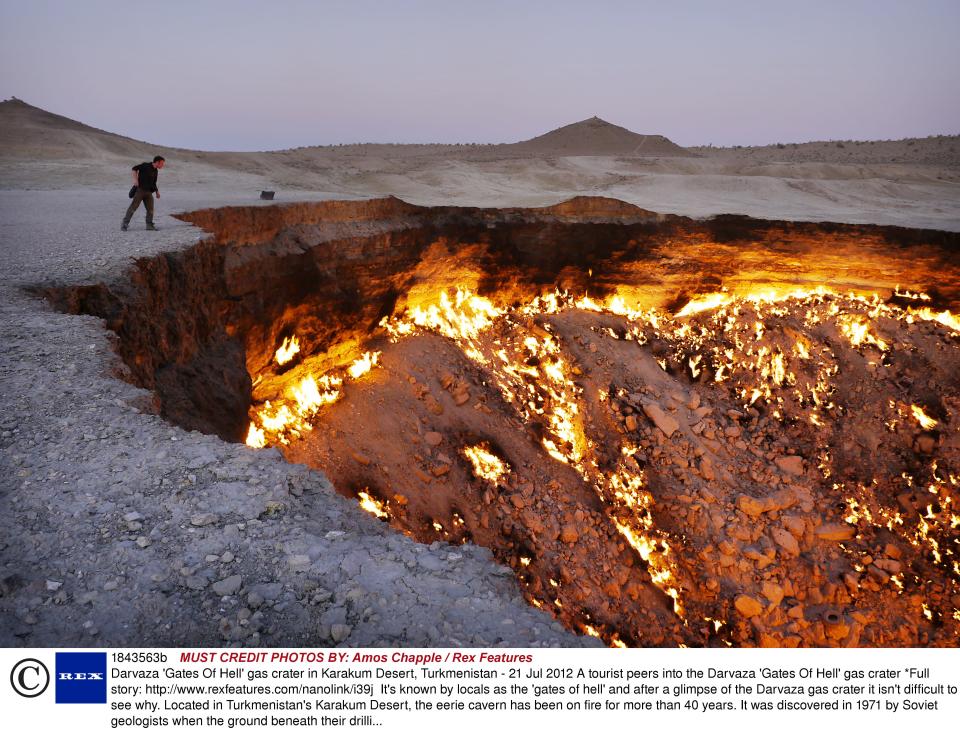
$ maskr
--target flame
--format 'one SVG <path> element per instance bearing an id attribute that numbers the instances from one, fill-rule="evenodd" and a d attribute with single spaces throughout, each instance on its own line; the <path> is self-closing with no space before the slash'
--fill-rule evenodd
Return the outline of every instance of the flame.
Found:
<path id="1" fill-rule="evenodd" d="M 730 304 L 735 299 L 727 293 L 718 292 L 702 296 L 689 301 L 675 314 L 675 318 L 681 318 Z"/>
<path id="2" fill-rule="evenodd" d="M 935 311 L 927 306 L 903 309 L 873 296 L 837 292 L 825 287 L 785 287 L 719 291 L 690 300 L 673 316 L 627 303 L 637 297 L 618 294 L 602 300 L 558 290 L 506 308 L 465 288 L 446 290 L 380 322 L 393 340 L 428 332 L 450 339 L 470 359 L 485 366 L 485 382 L 509 403 L 522 421 L 537 424 L 543 452 L 572 468 L 596 492 L 601 507 L 627 545 L 645 562 L 651 583 L 669 597 L 681 621 L 705 618 L 716 634 L 725 623 L 687 604 L 690 557 L 677 541 L 658 526 L 657 501 L 633 455 L 646 450 L 627 442 L 614 449 L 621 452 L 619 463 L 598 466 L 599 451 L 584 424 L 592 402 L 585 399 L 584 385 L 611 411 L 626 392 L 581 378 L 583 364 L 611 337 L 643 344 L 657 339 L 656 360 L 664 371 L 675 375 L 681 367 L 706 390 L 723 390 L 743 401 L 738 420 L 745 426 L 759 421 L 802 422 L 822 427 L 845 413 L 834 381 L 846 361 L 834 349 L 850 343 L 872 375 L 893 364 L 891 352 L 894 324 L 921 321 L 946 329 L 942 336 L 956 339 L 960 320 L 949 311 Z M 816 450 L 816 467 L 830 481 L 844 521 L 856 528 L 858 543 L 874 528 L 923 552 L 927 559 L 960 576 L 956 540 L 942 535 L 960 524 L 944 475 L 957 487 L 960 479 L 933 464 L 932 477 L 918 469 L 893 480 L 913 493 L 931 493 L 919 515 L 902 513 L 891 502 L 890 488 L 842 481 L 830 475 L 837 461 L 826 446 Z M 246 441 L 253 448 L 277 444 L 310 429 L 318 409 L 342 398 L 344 381 L 361 378 L 379 363 L 381 352 L 365 352 L 354 361 L 321 373 L 310 373 L 308 361 L 287 375 L 294 380 L 275 398 L 252 411 Z M 494 485 L 502 482 L 512 468 L 485 443 L 464 446 L 461 451 L 475 477 Z M 602 625 L 585 624 L 570 597 L 553 593 L 540 605 L 565 611 L 568 621 L 612 644 L 623 644 L 618 635 Z M 892 432 L 905 431 L 908 418 L 905 401 L 879 405 L 884 425 Z M 591 322 L 574 344 L 556 332 L 565 332 L 552 315 L 567 315 Z M 364 490 L 358 494 L 361 508 L 381 518 L 389 516 L 387 505 Z M 428 520 L 440 537 L 459 541 L 465 522 L 454 512 L 449 533 L 439 521 Z M 906 575 L 893 575 L 889 588 L 912 595 L 919 586 Z M 910 414 L 924 430 L 939 425 L 920 405 L 910 405 Z M 294 336 L 277 350 L 276 361 L 299 352 L 301 345 Z M 930 296 L 897 289 L 893 297 L 926 303 Z M 724 428 L 711 416 L 693 431 Z M 622 318 L 615 327 L 593 315 L 611 314 Z M 531 555 L 515 559 L 523 569 L 532 565 Z M 595 357 L 609 357 L 608 349 Z"/>
<path id="3" fill-rule="evenodd" d="M 381 519 L 385 519 L 390 516 L 386 507 L 386 503 L 378 499 L 371 494 L 367 488 L 358 492 L 359 502 L 359 506 L 365 511 Z"/>
<path id="4" fill-rule="evenodd" d="M 815 288 L 791 288 L 779 289 L 775 288 L 753 289 L 745 294 L 735 295 L 725 291 L 710 293 L 690 300 L 673 316 L 677 318 L 688 317 L 705 311 L 728 306 L 739 303 L 748 303 L 752 304 L 771 303 L 808 298 L 833 294 L 833 289 L 823 286 L 819 286 Z"/>
<path id="5" fill-rule="evenodd" d="M 960 333 L 960 318 L 955 315 L 948 310 L 937 312 L 928 307 L 924 307 L 919 309 L 907 308 L 908 314 L 924 320 L 935 322 Z"/>
<path id="6" fill-rule="evenodd" d="M 342 393 L 343 377 L 334 373 L 325 373 L 318 376 L 309 373 L 285 389 L 275 408 L 270 401 L 265 402 L 261 408 L 252 410 L 252 417 L 246 440 L 248 446 L 260 448 L 273 443 L 288 444 L 288 434 L 304 433 L 312 429 L 311 420 L 321 407 L 338 401 Z M 347 367 L 347 375 L 356 380 L 378 364 L 380 353 L 366 352 Z"/>
<path id="7" fill-rule="evenodd" d="M 496 455 L 491 452 L 487 446 L 482 445 L 466 446 L 463 450 L 464 456 L 470 461 L 475 476 L 489 481 L 494 484 L 500 481 L 509 471 L 509 466 Z"/>
<path id="8" fill-rule="evenodd" d="M 597 303 L 588 296 L 585 295 L 574 303 L 575 307 L 583 310 L 587 310 L 597 312 L 602 312 L 604 309 Z"/>
<path id="9" fill-rule="evenodd" d="M 443 291 L 438 302 L 425 308 L 416 308 L 400 317 L 400 321 L 433 331 L 456 341 L 470 358 L 490 366 L 496 384 L 505 398 L 529 417 L 543 416 L 550 434 L 541 439 L 543 448 L 554 459 L 574 467 L 598 489 L 605 486 L 618 516 L 614 521 L 627 541 L 635 548 L 648 565 L 652 582 L 672 598 L 678 615 L 684 612 L 666 537 L 653 532 L 649 512 L 653 498 L 642 489 L 642 479 L 624 466 L 613 478 L 604 480 L 593 465 L 584 463 L 588 450 L 579 408 L 580 393 L 572 378 L 573 366 L 562 356 L 559 341 L 549 334 L 532 333 L 512 324 L 497 332 L 496 346 L 488 357 L 482 351 L 491 347 L 480 336 L 507 312 L 467 290 L 458 289 L 453 301 Z M 659 316 L 628 309 L 622 299 L 613 296 L 608 303 L 600 303 L 585 295 L 579 298 L 558 291 L 537 297 L 519 309 L 527 316 L 559 312 L 568 308 L 593 312 L 606 312 L 608 304 L 658 327 Z M 475 446 L 463 449 L 477 476 L 496 483 L 509 468 L 485 446 Z M 394 337 L 404 336 L 406 330 L 388 320 L 382 323 Z M 772 373 L 776 379 L 783 362 L 774 359 Z M 523 556 L 520 563 L 525 567 L 530 560 Z"/>
<path id="10" fill-rule="evenodd" d="M 670 547 L 665 535 L 655 532 L 651 513 L 654 503 L 653 495 L 646 489 L 643 472 L 634 470 L 627 461 L 639 450 L 628 446 L 622 449 L 621 461 L 615 473 L 608 478 L 607 490 L 616 505 L 612 519 L 615 525 L 625 539 L 647 564 L 652 583 L 670 597 L 674 603 L 674 610 L 680 617 L 684 614 L 674 564 L 670 556 Z"/>
<path id="11" fill-rule="evenodd" d="M 266 439 L 264 431 L 251 422 L 248 431 L 245 441 L 246 445 L 252 448 L 262 448 L 266 446 Z"/>
<path id="12" fill-rule="evenodd" d="M 477 295 L 468 289 L 457 287 L 452 300 L 446 290 L 441 292 L 436 303 L 432 303 L 425 308 L 416 306 L 397 321 L 386 319 L 382 323 L 395 340 L 412 333 L 415 327 L 433 331 L 466 344 L 465 353 L 477 362 L 486 362 L 474 343 L 479 335 L 506 311 L 497 307 L 488 299 Z"/>
<path id="13" fill-rule="evenodd" d="M 931 297 L 925 293 L 916 293 L 906 290 L 901 291 L 898 284 L 894 291 L 893 295 L 900 298 L 916 300 L 930 301 Z"/>
<path id="14" fill-rule="evenodd" d="M 840 330 L 849 340 L 854 347 L 858 347 L 864 344 L 871 344 L 876 346 L 881 350 L 887 350 L 888 347 L 886 343 L 873 335 L 870 331 L 868 322 L 860 317 L 852 316 L 842 316 L 839 321 L 839 326 Z"/>
<path id="15" fill-rule="evenodd" d="M 378 365 L 381 352 L 365 352 L 363 356 L 356 360 L 348 367 L 347 371 L 351 378 L 357 379 L 370 371 L 374 366 Z"/>
<path id="16" fill-rule="evenodd" d="M 278 365 L 283 365 L 292 360 L 295 355 L 300 352 L 299 339 L 295 336 L 284 339 L 280 347 L 276 351 L 275 356 L 275 360 Z"/>
<path id="17" fill-rule="evenodd" d="M 913 416 L 917 421 L 921 427 L 928 430 L 932 429 L 938 425 L 938 421 L 926 414 L 922 407 L 915 405 L 911 405 L 911 411 Z"/>

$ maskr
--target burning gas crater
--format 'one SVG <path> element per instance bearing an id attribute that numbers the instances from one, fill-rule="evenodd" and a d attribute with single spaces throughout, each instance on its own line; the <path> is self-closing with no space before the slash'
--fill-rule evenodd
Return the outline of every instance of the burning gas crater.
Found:
<path id="1" fill-rule="evenodd" d="M 288 460 L 320 468 L 342 494 L 416 540 L 482 544 L 515 572 L 528 599 L 571 628 L 598 635 L 611 645 L 911 646 L 960 644 L 957 484 L 960 477 L 960 321 L 944 308 L 960 306 L 960 235 L 904 228 L 782 222 L 730 216 L 701 220 L 658 214 L 611 199 L 581 196 L 547 208 L 416 207 L 393 198 L 201 210 L 182 217 L 213 234 L 188 250 L 137 260 L 123 280 L 45 291 L 62 310 L 101 316 L 116 335 L 120 375 L 153 392 L 151 408 L 178 425 L 258 447 L 277 446 Z"/>
<path id="2" fill-rule="evenodd" d="M 383 319 L 359 352 L 303 358 L 299 334 L 286 335 L 274 354 L 275 397 L 251 407 L 248 446 L 279 446 L 288 459 L 321 468 L 342 493 L 356 497 L 363 509 L 421 541 L 474 542 L 488 547 L 516 572 L 528 599 L 566 624 L 617 645 L 758 645 L 763 646 L 956 645 L 960 634 L 960 509 L 960 443 L 956 426 L 960 410 L 960 318 L 932 308 L 926 295 L 898 290 L 885 299 L 819 288 L 742 289 L 692 298 L 672 312 L 631 305 L 629 290 L 602 301 L 560 292 L 502 306 L 466 288 L 451 285 Z"/>

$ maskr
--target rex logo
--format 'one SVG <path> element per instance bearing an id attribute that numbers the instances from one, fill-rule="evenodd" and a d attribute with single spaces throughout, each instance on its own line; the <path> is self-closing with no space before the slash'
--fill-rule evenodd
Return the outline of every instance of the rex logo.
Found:
<path id="1" fill-rule="evenodd" d="M 56 657 L 55 681 L 56 685 L 56 703 L 106 703 L 107 688 L 106 673 L 106 652 L 87 652 L 65 653 L 57 652 Z"/>

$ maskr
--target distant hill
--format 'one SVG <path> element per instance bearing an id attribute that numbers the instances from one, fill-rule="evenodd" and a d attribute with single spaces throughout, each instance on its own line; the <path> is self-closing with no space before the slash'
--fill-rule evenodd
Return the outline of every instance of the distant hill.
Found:
<path id="1" fill-rule="evenodd" d="M 888 141 L 839 141 L 724 148 L 700 147 L 683 148 L 661 135 L 642 135 L 595 117 L 567 125 L 531 139 L 510 144 L 471 146 L 435 144 L 366 144 L 338 147 L 309 147 L 271 152 L 236 152 L 200 151 L 155 145 L 99 129 L 12 98 L 0 102 L 0 159 L 39 166 L 44 162 L 113 162 L 140 161 L 156 153 L 248 172 L 257 164 L 268 172 L 275 159 L 295 154 L 302 161 L 301 170 L 313 171 L 330 159 L 353 159 L 366 157 L 491 159 L 524 157 L 579 156 L 706 157 L 729 159 L 741 163 L 916 164 L 944 167 L 960 167 L 960 135 L 936 136 Z"/>
<path id="2" fill-rule="evenodd" d="M 768 163 L 788 163 L 873 164 L 902 164 L 925 165 L 940 167 L 960 167 L 960 135 L 954 134 L 892 140 L 841 140 L 798 143 L 783 143 L 760 146 L 710 147 L 691 147 L 690 151 L 700 156 L 750 160 Z"/>
<path id="3" fill-rule="evenodd" d="M 499 148 L 519 153 L 564 156 L 590 156 L 617 155 L 690 157 L 695 155 L 661 135 L 642 135 L 595 117 L 553 130 L 538 137 Z"/>
<path id="4" fill-rule="evenodd" d="M 0 102 L 0 156 L 9 157 L 55 159 L 69 159 L 100 158 L 106 156 L 122 156 L 142 159 L 145 151 L 154 151 L 156 147 L 142 142 L 95 128 L 78 121 L 61 116 L 31 105 L 15 98 Z"/>

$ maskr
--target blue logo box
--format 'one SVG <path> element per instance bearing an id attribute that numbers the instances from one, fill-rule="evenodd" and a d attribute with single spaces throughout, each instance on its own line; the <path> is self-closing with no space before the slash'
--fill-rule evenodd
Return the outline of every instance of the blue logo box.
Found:
<path id="1" fill-rule="evenodd" d="M 106 652 L 58 653 L 56 655 L 56 696 L 55 700 L 57 704 L 106 703 L 107 687 Z"/>

